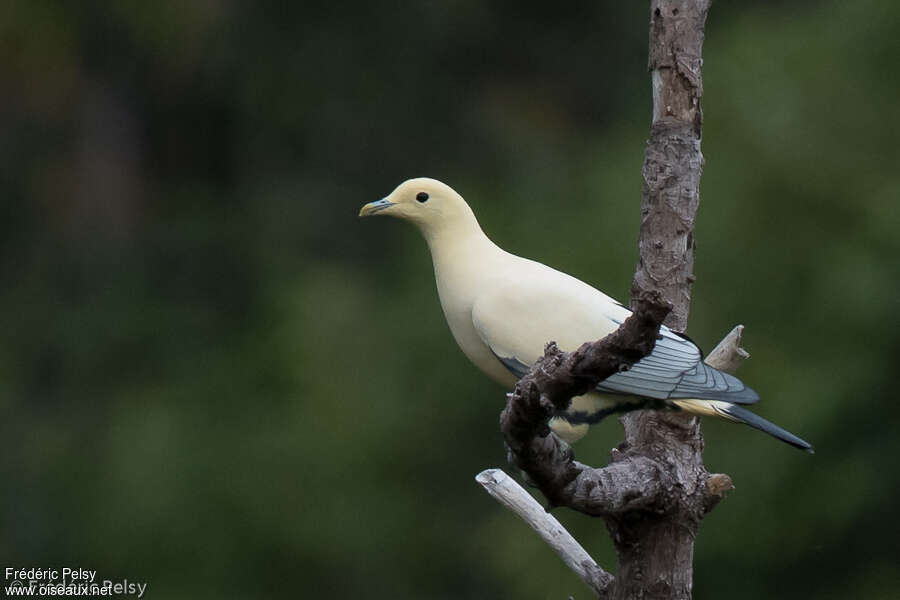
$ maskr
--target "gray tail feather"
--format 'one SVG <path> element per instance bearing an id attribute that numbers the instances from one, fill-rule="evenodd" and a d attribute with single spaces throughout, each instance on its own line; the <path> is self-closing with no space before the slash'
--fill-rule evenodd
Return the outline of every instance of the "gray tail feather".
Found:
<path id="1" fill-rule="evenodd" d="M 793 446 L 804 450 L 810 453 L 814 453 L 814 449 L 812 445 L 791 433 L 766 420 L 759 416 L 739 406 L 731 404 L 726 407 L 720 407 L 720 410 L 740 422 L 762 431 Z"/>

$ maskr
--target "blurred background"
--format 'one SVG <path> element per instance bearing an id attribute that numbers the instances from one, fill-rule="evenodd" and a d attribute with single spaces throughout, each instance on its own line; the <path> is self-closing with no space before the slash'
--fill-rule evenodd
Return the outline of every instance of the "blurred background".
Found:
<path id="1" fill-rule="evenodd" d="M 649 8 L 645 2 L 530 3 L 493 1 L 243 3 L 234 1 L 77 2 L 6 1 L 0 9 L 0 472 L 0 566 L 96 568 L 99 577 L 148 581 L 150 598 L 588 598 L 588 592 L 536 536 L 474 483 L 476 472 L 506 463 L 497 421 L 506 392 L 475 370 L 454 344 L 439 308 L 427 249 L 413 228 L 389 219 L 359 221 L 357 210 L 411 176 L 429 175 L 450 183 L 470 201 L 487 233 L 504 248 L 572 273 L 626 302 L 636 257 L 643 146 L 649 130 L 650 98 L 646 53 Z M 752 357 L 739 374 L 764 397 L 758 412 L 816 444 L 811 457 L 748 428 L 706 421 L 706 466 L 731 475 L 737 488 L 703 523 L 696 545 L 695 598 L 900 598 L 897 362 L 900 355 L 900 145 L 899 5 L 891 0 L 714 3 L 704 49 L 704 171 L 690 335 L 707 351 L 738 322 Z M 556 514 L 602 564 L 612 569 L 616 559 L 602 521 L 561 510 Z M 610 419 L 576 447 L 579 459 L 601 465 L 623 434 Z"/>

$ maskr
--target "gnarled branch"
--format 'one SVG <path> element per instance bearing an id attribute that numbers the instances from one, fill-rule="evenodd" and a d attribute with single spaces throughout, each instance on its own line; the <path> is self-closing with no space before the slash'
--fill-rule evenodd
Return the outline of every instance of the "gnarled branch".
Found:
<path id="1" fill-rule="evenodd" d="M 549 432 L 546 421 L 557 407 L 547 396 L 541 396 L 539 384 L 527 385 L 528 393 L 510 395 L 502 419 L 502 427 L 511 429 L 512 435 L 507 435 L 507 443 L 515 445 L 517 452 L 510 446 L 510 459 L 527 473 L 533 481 L 543 481 L 540 487 L 553 506 L 563 505 L 587 514 L 615 518 L 628 512 L 652 516 L 665 509 L 661 499 L 673 483 L 666 468 L 656 460 L 613 448 L 611 464 L 595 469 L 577 462 L 568 446 Z M 601 599 L 610 598 L 616 579 L 596 563 L 576 540 L 520 486 L 499 469 L 488 469 L 475 478 L 492 496 L 527 522 Z M 707 357 L 705 362 L 715 368 L 731 373 L 750 355 L 740 346 L 743 326 L 739 325 L 730 332 Z M 734 486 L 726 474 L 706 474 L 705 478 L 701 492 L 700 513 L 705 514 L 714 508 Z M 549 345 L 545 359 L 551 366 L 543 371 L 536 365 L 531 372 L 541 371 L 540 381 L 558 371 L 564 380 L 575 380 L 563 365 L 584 365 L 578 357 L 563 353 L 553 345 Z M 627 322 L 615 333 L 620 333 L 620 340 L 632 336 L 634 328 L 642 331 L 636 337 L 646 342 L 646 336 L 657 331 L 668 307 L 660 303 L 651 318 L 638 317 L 631 323 Z M 594 357 L 609 354 L 609 336 L 603 340 L 582 346 Z M 553 386 L 560 404 L 564 409 L 566 390 Z M 608 356 L 597 361 L 602 364 L 610 365 Z M 652 347 L 641 347 L 638 353 L 652 351 Z M 574 385 L 568 392 L 579 393 L 580 387 Z M 650 306 L 658 302 L 658 297 L 650 297 Z M 631 354 L 622 364 L 634 358 Z"/>
<path id="2" fill-rule="evenodd" d="M 652 351 L 661 323 L 671 309 L 671 305 L 662 301 L 658 293 L 647 293 L 636 299 L 636 311 L 614 332 L 601 340 L 584 344 L 576 351 L 569 353 L 561 352 L 554 343 L 548 344 L 544 355 L 518 382 L 501 415 L 501 426 L 509 451 L 509 460 L 526 472 L 552 505 L 565 505 L 590 514 L 605 514 L 611 510 L 628 510 L 632 498 L 647 497 L 645 490 L 656 483 L 658 473 L 649 464 L 638 470 L 635 462 L 617 466 L 617 476 L 576 463 L 570 448 L 555 436 L 551 436 L 547 421 L 554 415 L 565 411 L 572 397 L 586 393 L 612 374 L 628 368 Z M 626 469 L 633 470 L 632 489 L 628 489 L 623 476 Z M 612 478 L 618 482 L 618 490 L 608 486 Z"/>

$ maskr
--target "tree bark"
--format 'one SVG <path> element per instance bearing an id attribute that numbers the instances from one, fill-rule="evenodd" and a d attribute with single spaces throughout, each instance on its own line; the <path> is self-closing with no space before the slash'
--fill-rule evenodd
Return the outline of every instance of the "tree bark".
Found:
<path id="1" fill-rule="evenodd" d="M 649 62 L 653 95 L 653 112 L 650 137 L 645 150 L 638 264 L 632 286 L 632 298 L 651 290 L 659 291 L 674 307 L 664 323 L 675 331 L 685 331 L 687 325 L 695 250 L 694 228 L 703 162 L 700 146 L 702 119 L 702 46 L 709 0 L 651 0 Z M 694 539 L 705 511 L 708 474 L 702 462 L 703 441 L 699 419 L 684 413 L 641 411 L 624 416 L 626 447 L 635 454 L 650 456 L 664 465 L 672 485 L 665 512 L 651 517 L 606 519 L 619 557 L 614 599 L 687 599 L 691 598 Z"/>

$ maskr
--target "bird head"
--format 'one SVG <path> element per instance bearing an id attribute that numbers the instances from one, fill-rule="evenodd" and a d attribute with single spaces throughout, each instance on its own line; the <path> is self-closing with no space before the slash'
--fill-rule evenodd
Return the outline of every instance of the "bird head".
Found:
<path id="1" fill-rule="evenodd" d="M 359 216 L 383 215 L 397 217 L 414 223 L 427 234 L 452 225 L 474 221 L 474 215 L 462 197 L 445 183 L 429 178 L 417 178 L 404 181 L 389 195 L 381 200 L 368 203 L 361 208 Z"/>

